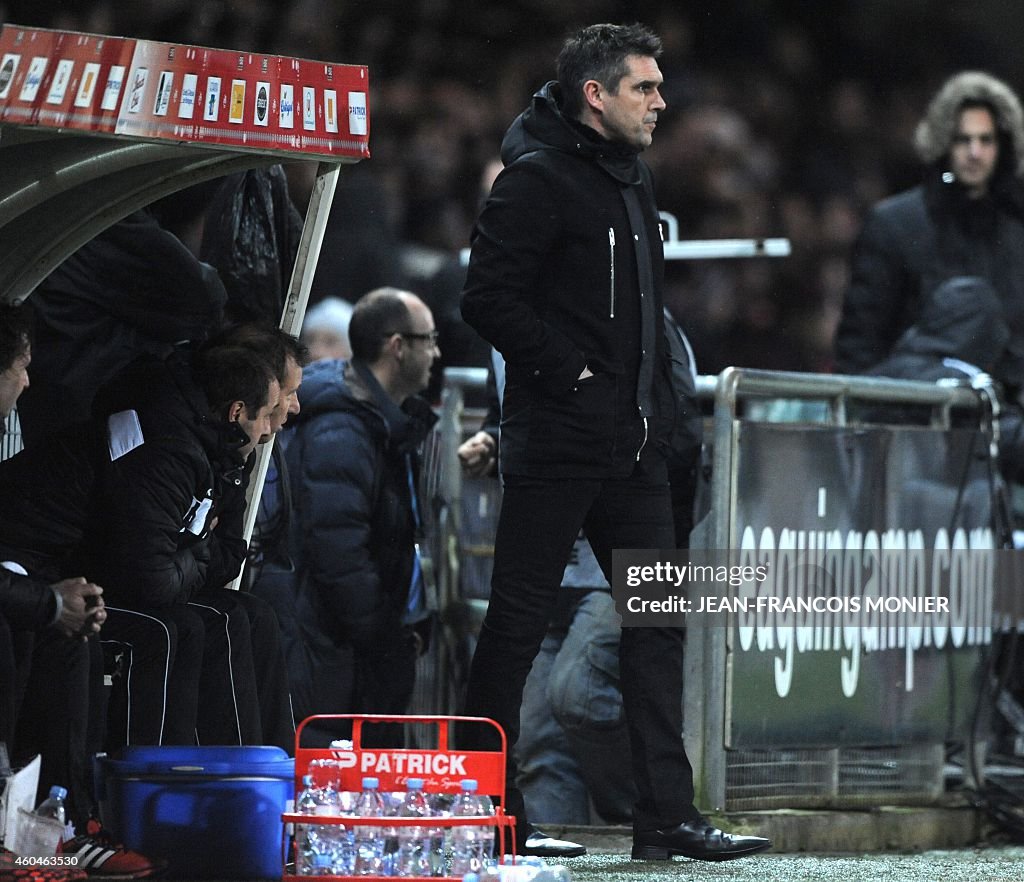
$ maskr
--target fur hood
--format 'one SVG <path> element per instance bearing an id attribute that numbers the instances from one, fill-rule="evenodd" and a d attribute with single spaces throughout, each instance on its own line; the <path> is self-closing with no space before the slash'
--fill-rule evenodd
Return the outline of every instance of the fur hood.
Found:
<path id="1" fill-rule="evenodd" d="M 959 111 L 965 102 L 979 102 L 993 107 L 1002 149 L 999 166 L 1017 177 L 1024 177 L 1024 114 L 1017 96 L 1005 83 L 986 73 L 977 71 L 965 71 L 949 78 L 930 103 L 925 116 L 916 129 L 914 141 L 918 156 L 929 165 L 943 163 L 950 153 Z"/>

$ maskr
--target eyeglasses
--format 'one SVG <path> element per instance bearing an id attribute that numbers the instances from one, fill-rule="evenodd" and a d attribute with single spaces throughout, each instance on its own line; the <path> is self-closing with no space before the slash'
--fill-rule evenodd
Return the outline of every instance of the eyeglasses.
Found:
<path id="1" fill-rule="evenodd" d="M 439 339 L 439 333 L 435 330 L 430 332 L 420 333 L 404 332 L 398 331 L 392 333 L 397 333 L 404 338 L 408 339 L 426 341 L 432 346 L 436 346 Z"/>

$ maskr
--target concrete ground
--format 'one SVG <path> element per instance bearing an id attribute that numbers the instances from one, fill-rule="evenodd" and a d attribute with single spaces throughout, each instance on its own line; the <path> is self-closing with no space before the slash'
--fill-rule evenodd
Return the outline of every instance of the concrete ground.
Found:
<path id="1" fill-rule="evenodd" d="M 586 857 L 564 860 L 575 882 L 598 882 L 692 880 L 729 880 L 733 882 L 795 882 L 801 880 L 848 882 L 989 882 L 993 880 L 1024 880 L 1024 845 L 1007 845 L 979 812 L 955 800 L 951 805 L 935 808 L 883 807 L 868 811 L 805 811 L 787 810 L 712 816 L 713 821 L 732 831 L 768 836 L 774 842 L 773 850 L 750 858 L 720 863 L 707 863 L 677 858 L 668 862 L 634 861 L 629 857 L 631 840 L 629 828 L 564 828 L 547 830 L 553 835 L 583 843 L 589 848 Z"/>
<path id="2" fill-rule="evenodd" d="M 886 807 L 862 811 L 826 811 L 782 810 L 709 816 L 717 824 L 731 831 L 768 836 L 775 843 L 771 852 L 731 862 L 707 863 L 679 858 L 669 861 L 635 861 L 630 858 L 631 834 L 627 827 L 544 827 L 550 835 L 579 842 L 589 847 L 587 856 L 563 861 L 575 882 L 675 882 L 679 880 L 729 880 L 733 882 L 911 882 L 994 882 L 998 880 L 1024 880 L 1024 844 L 1007 843 L 1005 835 L 991 826 L 980 812 L 955 797 L 943 806 L 926 808 Z M 108 882 L 102 877 L 91 877 L 92 882 Z"/>
<path id="3" fill-rule="evenodd" d="M 728 880 L 732 882 L 848 882 L 986 882 L 1024 879 L 1024 846 L 976 849 L 938 850 L 909 854 L 884 854 L 794 855 L 766 853 L 755 857 L 724 863 L 704 863 L 679 859 L 669 862 L 643 862 L 630 860 L 627 854 L 595 854 L 565 861 L 574 882 L 628 882 L 633 879 L 648 882 L 673 882 L 677 880 Z"/>

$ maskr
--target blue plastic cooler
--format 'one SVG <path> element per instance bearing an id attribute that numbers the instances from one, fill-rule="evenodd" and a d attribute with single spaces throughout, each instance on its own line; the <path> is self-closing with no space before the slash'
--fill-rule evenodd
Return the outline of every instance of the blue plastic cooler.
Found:
<path id="1" fill-rule="evenodd" d="M 118 841 L 145 854 L 165 858 L 169 864 L 167 875 L 172 878 L 213 878 L 280 879 L 282 870 L 283 813 L 294 786 L 294 762 L 281 748 L 265 746 L 219 747 L 128 747 L 120 760 L 101 755 L 95 759 L 95 774 L 101 821 Z"/>

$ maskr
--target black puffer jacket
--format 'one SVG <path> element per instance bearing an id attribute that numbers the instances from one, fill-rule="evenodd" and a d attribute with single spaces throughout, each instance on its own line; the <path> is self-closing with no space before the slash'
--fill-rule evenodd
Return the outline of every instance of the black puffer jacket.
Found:
<path id="1" fill-rule="evenodd" d="M 55 592 L 47 583 L 12 572 L 0 566 L 0 616 L 6 620 L 13 630 L 38 630 L 54 623 L 58 610 L 58 604 Z"/>
<path id="2" fill-rule="evenodd" d="M 501 465 L 503 473 L 549 477 L 601 477 L 630 474 L 643 447 L 666 449 L 673 412 L 662 315 L 663 250 L 650 173 L 633 149 L 604 140 L 596 131 L 563 117 L 557 102 L 557 84 L 551 82 L 534 96 L 531 106 L 511 125 L 501 148 L 505 169 L 499 174 L 474 231 L 472 252 L 462 304 L 463 317 L 506 359 L 507 375 L 502 421 Z M 578 381 L 585 366 L 595 375 Z"/>
<path id="3" fill-rule="evenodd" d="M 366 366 L 359 362 L 317 362 L 307 369 L 300 392 L 301 409 L 286 451 L 292 491 L 292 545 L 297 569 L 305 576 L 312 627 L 329 632 L 334 639 L 369 648 L 397 626 L 404 608 L 413 567 L 416 528 L 406 469 L 406 455 L 417 463 L 417 449 L 435 419 L 425 402 L 410 398 L 403 411 L 388 399 Z"/>
<path id="4" fill-rule="evenodd" d="M 387 397 L 365 363 L 332 361 L 316 362 L 306 370 L 300 392 L 301 410 L 285 437 L 292 501 L 290 543 L 296 571 L 292 589 L 295 593 L 294 635 L 286 635 L 295 714 L 342 712 L 402 713 L 411 692 L 414 654 L 401 623 L 413 571 L 417 527 L 406 468 L 407 456 L 417 469 L 417 449 L 436 418 L 422 399 L 409 398 L 401 410 Z"/>
<path id="5" fill-rule="evenodd" d="M 165 362 L 153 358 L 134 366 L 121 382 L 97 396 L 97 419 L 61 431 L 0 464 L 0 559 L 17 559 L 33 574 L 44 578 L 83 575 L 103 586 L 107 604 L 151 609 L 186 601 L 206 582 L 211 556 L 209 529 L 226 484 L 238 487 L 245 480 L 237 425 L 208 419 L 205 397 L 192 378 L 187 354 L 180 351 Z"/>
<path id="6" fill-rule="evenodd" d="M 976 201 L 967 198 L 960 184 L 943 182 L 937 167 L 924 185 L 885 200 L 873 209 L 853 250 L 852 277 L 836 339 L 836 368 L 843 373 L 861 373 L 888 357 L 899 337 L 918 320 L 925 298 L 942 283 L 957 277 L 979 277 L 988 281 L 997 292 L 1011 337 L 1005 352 L 993 369 L 994 376 L 1012 390 L 1024 386 L 1024 193 L 1018 180 L 1005 175 L 997 179 L 991 195 Z"/>

